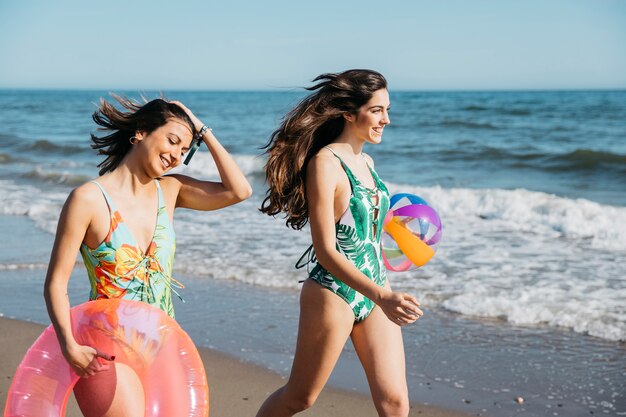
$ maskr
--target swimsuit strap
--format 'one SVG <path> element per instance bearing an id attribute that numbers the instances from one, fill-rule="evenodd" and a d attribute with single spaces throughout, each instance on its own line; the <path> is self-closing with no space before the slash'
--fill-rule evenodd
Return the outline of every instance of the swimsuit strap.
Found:
<path id="1" fill-rule="evenodd" d="M 382 182 L 376 173 L 367 161 L 367 160 L 362 152 L 361 154 L 371 175 L 374 182 L 374 188 L 370 189 L 363 184 L 359 180 L 352 172 L 339 155 L 328 146 L 323 147 L 327 149 L 332 152 L 335 157 L 340 161 L 342 166 L 344 170 L 348 176 L 351 184 L 351 188 L 354 188 L 354 186 L 359 186 L 365 190 L 370 193 L 377 192 L 380 188 Z"/>
<path id="2" fill-rule="evenodd" d="M 112 213 L 116 211 L 116 207 L 113 201 L 109 196 L 102 185 L 96 181 L 95 180 L 91 180 L 92 183 L 96 184 L 101 191 L 104 197 L 109 209 L 110 213 Z"/>
<path id="3" fill-rule="evenodd" d="M 323 147 L 327 149 L 340 161 L 342 167 L 346 173 L 349 179 L 352 188 L 358 181 L 350 169 L 347 165 L 337 153 L 328 146 Z"/>
<path id="4" fill-rule="evenodd" d="M 376 171 L 368 164 L 366 159 L 366 163 L 372 176 L 374 180 L 375 185 L 378 190 L 386 190 L 386 186 L 385 185 L 378 175 Z"/>
<path id="5" fill-rule="evenodd" d="M 158 203 L 159 213 L 162 211 L 159 209 L 163 209 L 165 207 L 165 203 L 161 188 L 158 180 L 157 179 L 153 180 L 155 181 L 157 189 L 158 199 Z"/>

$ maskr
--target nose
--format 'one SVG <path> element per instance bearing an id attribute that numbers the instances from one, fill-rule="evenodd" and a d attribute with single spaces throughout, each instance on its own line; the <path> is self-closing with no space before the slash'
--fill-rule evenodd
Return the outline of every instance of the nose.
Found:
<path id="1" fill-rule="evenodd" d="M 380 121 L 385 125 L 387 125 L 391 123 L 388 111 L 384 110 L 383 115 L 383 119 Z"/>
<path id="2" fill-rule="evenodd" d="M 180 161 L 182 153 L 182 149 L 180 147 L 176 147 L 170 154 L 172 159 L 172 164 L 173 166 L 177 166 Z"/>

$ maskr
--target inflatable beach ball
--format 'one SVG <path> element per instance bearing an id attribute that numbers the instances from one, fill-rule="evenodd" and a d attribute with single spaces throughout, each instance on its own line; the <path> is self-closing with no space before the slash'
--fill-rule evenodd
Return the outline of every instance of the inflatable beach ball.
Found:
<path id="1" fill-rule="evenodd" d="M 423 199 L 413 194 L 401 193 L 392 196 L 390 200 L 390 208 L 385 218 L 382 240 L 383 258 L 386 268 L 396 272 L 405 271 L 423 266 L 433 257 L 441 238 L 442 228 L 441 220 L 435 210 Z"/>

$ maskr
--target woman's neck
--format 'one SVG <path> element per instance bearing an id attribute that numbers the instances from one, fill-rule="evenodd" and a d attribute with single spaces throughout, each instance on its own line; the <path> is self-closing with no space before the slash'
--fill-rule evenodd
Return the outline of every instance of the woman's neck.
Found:
<path id="1" fill-rule="evenodd" d="M 363 149 L 364 143 L 362 140 L 357 139 L 344 130 L 332 143 L 337 149 L 342 149 L 344 152 L 353 154 L 356 156 L 361 154 Z"/>
<path id="2" fill-rule="evenodd" d="M 115 187 L 117 189 L 125 193 L 141 194 L 152 189 L 151 183 L 155 180 L 149 176 L 138 164 L 133 163 L 126 158 L 124 158 L 118 166 L 111 172 L 107 174 L 109 180 Z"/>

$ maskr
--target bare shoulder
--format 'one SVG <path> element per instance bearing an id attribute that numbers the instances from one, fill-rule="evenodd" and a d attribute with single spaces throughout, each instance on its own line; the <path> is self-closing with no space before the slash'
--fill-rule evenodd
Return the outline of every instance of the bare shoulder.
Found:
<path id="1" fill-rule="evenodd" d="M 334 156 L 332 152 L 327 149 L 322 148 L 319 152 L 312 157 L 308 164 L 307 169 L 307 175 L 312 174 L 314 175 L 320 173 L 326 175 L 338 172 L 341 168 L 339 160 Z"/>
<path id="2" fill-rule="evenodd" d="M 92 206 L 103 200 L 101 189 L 100 191 L 99 187 L 94 182 L 88 182 L 76 188 L 69 194 L 66 204 L 75 204 Z"/>
<path id="3" fill-rule="evenodd" d="M 88 224 L 100 208 L 107 206 L 103 204 L 104 198 L 100 189 L 95 183 L 89 182 L 76 188 L 69 194 L 62 211 L 61 218 L 73 222 L 77 222 L 80 224 Z"/>
<path id="4" fill-rule="evenodd" d="M 322 149 L 315 155 L 311 159 L 308 164 L 307 169 L 306 176 L 307 192 L 315 192 L 317 196 L 320 193 L 331 195 L 339 190 L 343 190 L 346 184 L 343 184 L 342 175 L 343 170 L 340 161 L 334 156 L 332 152 L 326 149 Z"/>
<path id="5" fill-rule="evenodd" d="M 166 205 L 170 210 L 170 217 L 173 217 L 173 211 L 177 204 L 181 190 L 186 185 L 195 179 L 181 174 L 169 174 L 158 179 L 159 184 L 166 201 Z"/>
<path id="6" fill-rule="evenodd" d="M 182 185 L 192 180 L 192 178 L 181 174 L 170 174 L 162 177 L 158 179 L 160 185 L 164 192 L 177 194 L 179 191 Z"/>

